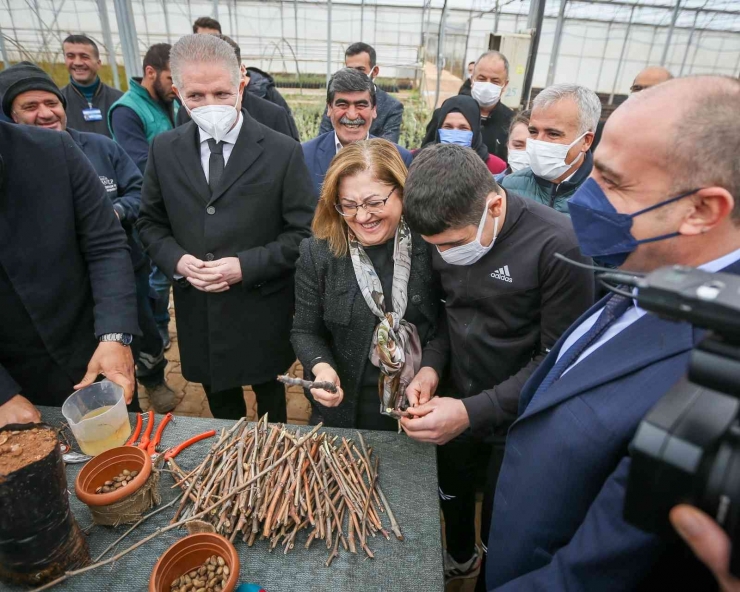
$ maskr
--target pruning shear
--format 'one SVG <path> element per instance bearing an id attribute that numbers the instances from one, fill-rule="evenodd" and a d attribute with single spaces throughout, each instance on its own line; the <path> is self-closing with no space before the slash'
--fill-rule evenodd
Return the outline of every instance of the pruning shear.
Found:
<path id="1" fill-rule="evenodd" d="M 170 461 L 176 457 L 181 452 L 193 444 L 216 435 L 216 430 L 211 430 L 206 432 L 199 434 L 164 452 L 164 457 L 165 461 Z"/>
<path id="2" fill-rule="evenodd" d="M 137 446 L 139 449 L 144 450 L 155 460 L 159 454 L 157 449 L 160 443 L 163 432 L 169 422 L 173 420 L 173 413 L 167 413 L 162 420 L 159 425 L 153 439 L 152 438 L 152 433 L 154 429 L 155 420 L 153 411 L 149 411 L 147 427 L 138 445 L 135 443 L 141 431 L 143 421 L 141 412 L 138 414 L 136 427 L 132 435 L 126 443 L 126 445 Z"/>

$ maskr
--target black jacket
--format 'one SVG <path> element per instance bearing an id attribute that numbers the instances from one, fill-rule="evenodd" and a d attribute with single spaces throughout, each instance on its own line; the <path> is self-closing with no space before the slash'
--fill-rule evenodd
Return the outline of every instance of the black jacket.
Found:
<path id="1" fill-rule="evenodd" d="M 508 153 L 507 147 L 509 127 L 514 114 L 512 110 L 499 101 L 487 118 L 480 118 L 481 130 L 483 141 L 488 148 L 489 153 L 507 161 Z M 426 133 L 423 144 L 428 144 L 437 140 L 437 130 L 439 126 L 438 121 L 441 108 L 439 108 L 434 111 L 426 129 Z"/>
<path id="2" fill-rule="evenodd" d="M 291 338 L 295 352 L 308 377 L 318 358 L 334 367 L 340 378 L 344 392 L 344 400 L 338 407 L 329 408 L 316 404 L 307 390 L 307 395 L 318 414 L 327 425 L 334 427 L 352 427 L 356 425 L 356 402 L 372 341 L 372 335 L 378 320 L 369 309 L 360 291 L 350 256 L 338 258 L 333 255 L 326 241 L 310 238 L 302 242 L 296 273 L 296 311 Z M 416 307 L 436 327 L 441 302 L 438 279 L 432 270 L 430 247 L 414 232 L 412 239 L 412 262 L 408 288 L 408 307 Z"/>
<path id="3" fill-rule="evenodd" d="M 134 276 L 124 233 L 96 172 L 69 135 L 37 128 L 0 122 L 0 263 L 12 287 L 10 291 L 0 289 L 0 323 L 6 326 L 24 322 L 23 330 L 38 333 L 46 351 L 75 383 L 80 380 L 97 345 L 96 336 L 113 332 L 139 334 L 137 318 Z M 0 405 L 22 390 L 14 378 L 14 363 L 11 352 L 0 350 Z M 6 317 L 10 308 L 5 303 L 16 302 L 19 297 L 27 314 L 24 319 Z M 36 393 L 23 391 L 33 401 Z"/>
<path id="4" fill-rule="evenodd" d="M 298 132 L 294 125 L 290 116 L 285 109 L 258 96 L 249 92 L 245 89 L 242 96 L 242 108 L 246 110 L 256 121 L 278 132 L 293 138 L 298 141 L 299 139 Z M 178 112 L 176 119 L 176 125 L 180 126 L 192 120 L 186 108 L 181 107 Z"/>
<path id="5" fill-rule="evenodd" d="M 92 164 L 102 183 L 123 227 L 126 232 L 133 266 L 136 271 L 147 262 L 135 232 L 135 223 L 139 216 L 143 178 L 137 166 L 120 145 L 110 139 L 97 134 L 87 133 L 68 128 L 67 131 Z"/>
<path id="6" fill-rule="evenodd" d="M 297 142 L 258 123 L 242 110 L 244 121 L 218 187 L 212 196 L 201 165 L 198 127 L 192 122 L 156 136 L 153 142 L 145 174 L 140 216 L 137 226 L 146 251 L 158 268 L 171 279 L 181 256 L 190 254 L 202 260 L 213 260 L 235 256 L 239 258 L 243 279 L 225 292 L 208 294 L 177 282 L 173 286 L 182 369 L 186 380 L 208 384 L 215 391 L 243 385 L 262 383 L 287 370 L 295 358 L 290 343 L 290 332 L 294 302 L 293 278 L 300 241 L 309 235 L 316 198 L 300 146 Z"/>
<path id="7" fill-rule="evenodd" d="M 66 108 L 67 120 L 67 126 L 80 131 L 100 134 L 110 138 L 111 134 L 108 125 L 108 112 L 113 103 L 123 95 L 121 91 L 106 85 L 101 81 L 91 103 L 88 103 L 87 99 L 71 83 L 60 90 L 67 102 Z M 101 121 L 85 121 L 82 111 L 92 106 L 101 110 L 102 117 Z"/>
<path id="8" fill-rule="evenodd" d="M 491 435 L 492 429 L 505 427 L 516 418 L 521 388 L 560 336 L 593 302 L 593 278 L 591 272 L 566 263 L 554 257 L 555 252 L 585 263 L 591 262 L 582 256 L 569 218 L 547 207 L 508 192 L 505 220 L 492 249 L 475 264 L 468 266 L 448 265 L 435 251 L 434 268 L 439 272 L 445 297 L 445 327 L 440 325 L 437 336 L 424 350 L 423 365 L 433 367 L 441 377 L 448 363 L 451 383 L 455 396 L 464 400 L 474 434 L 483 437 Z"/>
<path id="9" fill-rule="evenodd" d="M 250 82 L 246 88 L 247 91 L 278 106 L 282 107 L 287 112 L 292 131 L 291 136 L 299 140 L 299 133 L 293 117 L 292 112 L 288 104 L 277 89 L 275 82 L 271 75 L 255 67 L 248 67 L 247 72 L 250 78 Z"/>

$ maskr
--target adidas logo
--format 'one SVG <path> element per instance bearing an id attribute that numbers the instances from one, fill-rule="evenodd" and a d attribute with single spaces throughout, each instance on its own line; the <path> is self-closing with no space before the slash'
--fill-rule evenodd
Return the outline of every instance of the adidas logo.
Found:
<path id="1" fill-rule="evenodd" d="M 510 274 L 509 270 L 508 265 L 506 265 L 500 268 L 495 272 L 491 274 L 491 277 L 510 283 L 513 281 Z"/>

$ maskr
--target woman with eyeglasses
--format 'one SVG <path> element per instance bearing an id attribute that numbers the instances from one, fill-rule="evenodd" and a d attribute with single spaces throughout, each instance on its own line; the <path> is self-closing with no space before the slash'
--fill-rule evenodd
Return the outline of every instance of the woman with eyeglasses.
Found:
<path id="1" fill-rule="evenodd" d="M 388 410 L 406 408 L 405 389 L 420 367 L 422 347 L 434 336 L 440 304 L 440 287 L 432 268 L 429 247 L 418 234 L 411 233 L 402 217 L 406 168 L 395 146 L 386 140 L 372 139 L 346 146 L 334 158 L 326 175 L 313 222 L 313 237 L 302 241 L 296 273 L 296 308 L 291 340 L 307 379 L 331 382 L 337 386 L 336 393 L 314 388 L 309 393 L 313 409 L 312 424 L 322 420 L 327 426 L 396 431 L 398 424 Z"/>

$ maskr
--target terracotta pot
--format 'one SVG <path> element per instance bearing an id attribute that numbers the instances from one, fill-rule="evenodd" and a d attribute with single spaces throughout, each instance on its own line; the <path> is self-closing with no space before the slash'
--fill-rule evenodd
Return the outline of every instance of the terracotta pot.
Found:
<path id="1" fill-rule="evenodd" d="M 238 555 L 234 545 L 221 535 L 210 533 L 199 533 L 185 537 L 174 544 L 162 555 L 155 565 L 150 578 L 149 587 L 149 592 L 170 592 L 172 582 L 183 575 L 200 567 L 210 556 L 215 555 L 222 557 L 230 569 L 230 573 L 223 592 L 234 592 L 239 579 L 240 565 Z"/>
<path id="2" fill-rule="evenodd" d="M 147 480 L 151 474 L 152 464 L 149 454 L 145 451 L 133 446 L 121 446 L 102 453 L 90 460 L 79 473 L 75 482 L 75 491 L 78 499 L 89 506 L 106 506 L 117 502 L 127 497 L 139 489 Z M 96 494 L 96 489 L 120 474 L 125 469 L 139 471 L 138 475 L 125 486 L 113 492 Z"/>

